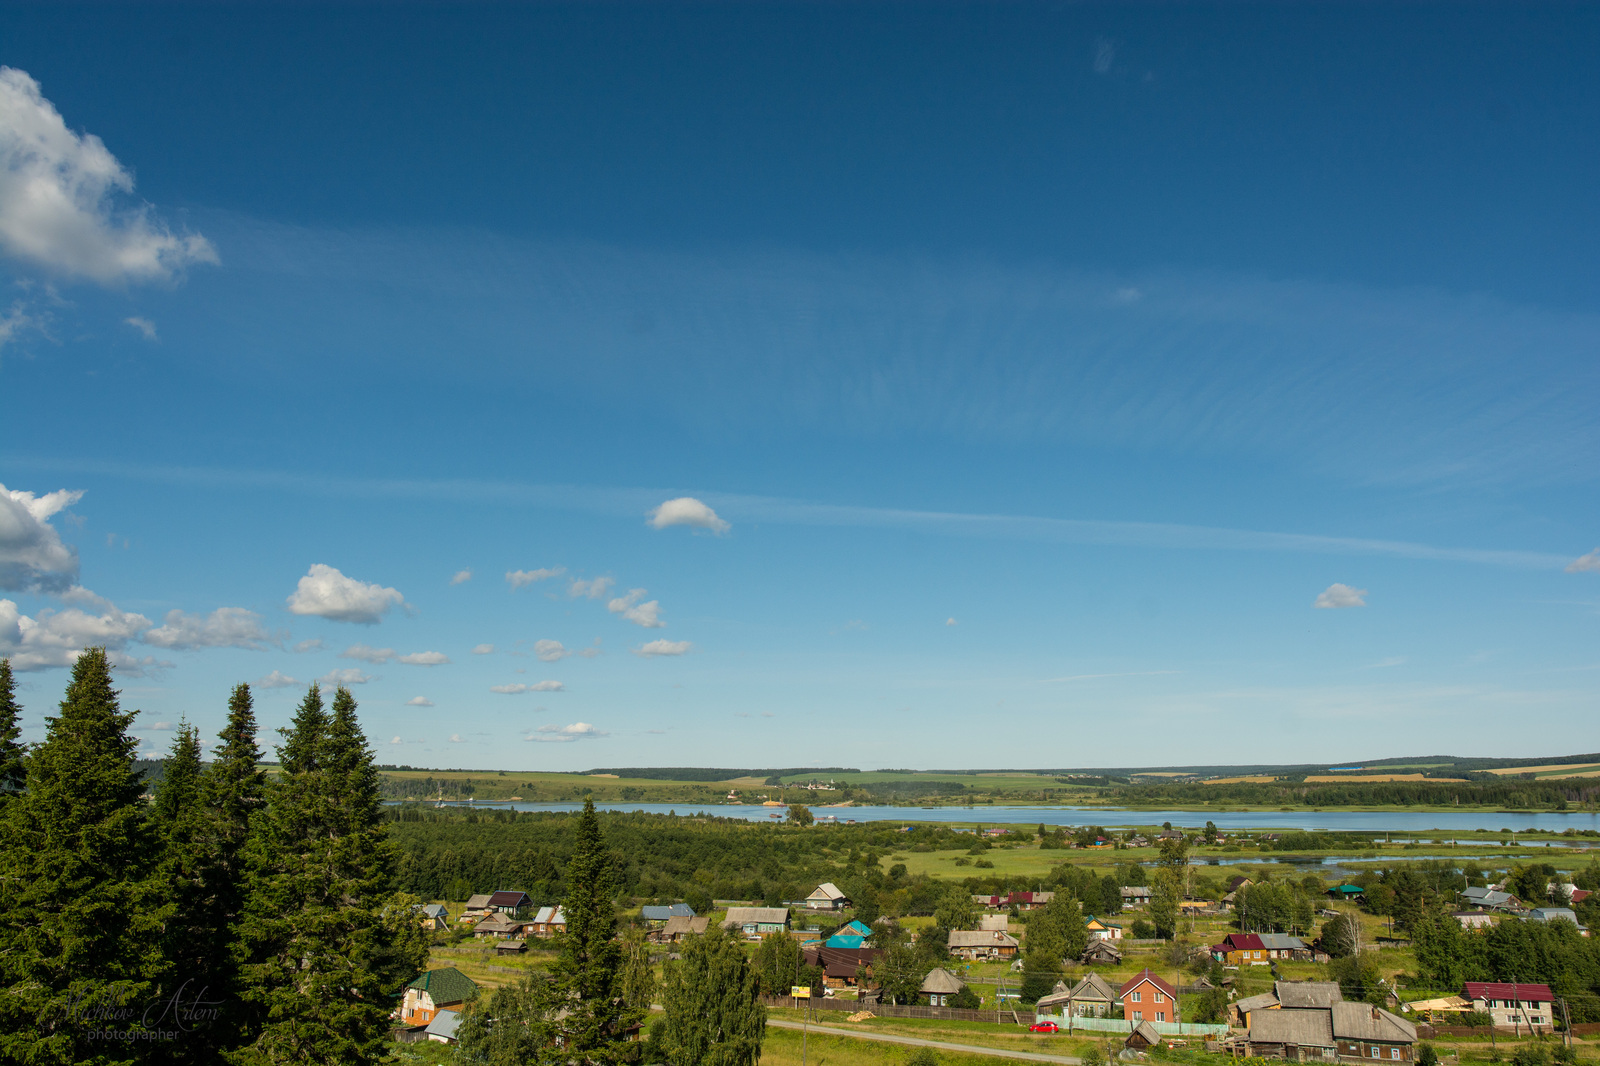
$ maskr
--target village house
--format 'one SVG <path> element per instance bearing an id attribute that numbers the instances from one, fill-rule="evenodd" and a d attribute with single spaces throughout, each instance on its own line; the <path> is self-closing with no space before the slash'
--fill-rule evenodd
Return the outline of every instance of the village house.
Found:
<path id="1" fill-rule="evenodd" d="M 1076 983 L 1066 995 L 1064 1013 L 1072 1017 L 1103 1018 L 1113 1017 L 1118 999 L 1117 991 L 1099 974 L 1089 974 Z"/>
<path id="2" fill-rule="evenodd" d="M 927 996 L 929 1007 L 946 1007 L 950 999 L 961 992 L 965 986 L 963 982 L 943 967 L 931 970 L 919 989 L 919 994 Z"/>
<path id="3" fill-rule="evenodd" d="M 1121 963 L 1123 958 L 1121 950 L 1112 940 L 1091 940 L 1080 958 L 1083 963 L 1093 965 L 1116 965 Z"/>
<path id="4" fill-rule="evenodd" d="M 804 901 L 804 905 L 807 909 L 837 911 L 847 909 L 852 901 L 832 882 L 827 882 L 818 886 Z"/>
<path id="5" fill-rule="evenodd" d="M 878 949 L 862 948 L 836 948 L 814 945 L 803 949 L 802 956 L 807 966 L 815 966 L 823 971 L 824 987 L 833 989 L 858 988 L 870 979 L 872 964 L 881 953 Z"/>
<path id="6" fill-rule="evenodd" d="M 1090 941 L 1104 940 L 1108 941 L 1120 939 L 1124 934 L 1121 926 L 1102 920 L 1091 915 L 1086 918 L 1086 927 Z"/>
<path id="7" fill-rule="evenodd" d="M 681 902 L 668 905 L 646 905 L 641 908 L 641 918 L 648 926 L 658 928 L 674 917 L 686 917 L 691 918 L 695 916 L 695 911 L 686 903 Z"/>
<path id="8" fill-rule="evenodd" d="M 418 914 L 421 927 L 426 930 L 435 931 L 443 930 L 448 928 L 448 912 L 443 905 L 434 903 L 413 905 L 413 913 Z"/>
<path id="9" fill-rule="evenodd" d="M 1252 1013 L 1280 1009 L 1280 1003 L 1276 996 L 1270 993 L 1263 993 L 1241 999 L 1230 1005 L 1229 1012 L 1229 1025 L 1240 1028 L 1248 1028 L 1252 1025 L 1251 1017 Z M 1331 1036 L 1331 1027 L 1328 1034 Z"/>
<path id="10" fill-rule="evenodd" d="M 487 906 L 490 910 L 512 916 L 519 914 L 522 909 L 531 905 L 532 900 L 526 893 L 519 890 L 502 890 L 494 892 L 490 895 Z"/>
<path id="11" fill-rule="evenodd" d="M 1131 909 L 1151 903 L 1152 893 L 1148 886 L 1124 886 L 1119 890 L 1122 898 L 1122 905 L 1124 909 Z"/>
<path id="12" fill-rule="evenodd" d="M 1540 907 L 1531 909 L 1526 920 L 1545 923 L 1561 920 L 1570 922 L 1579 929 L 1581 935 L 1587 937 L 1589 933 L 1588 929 L 1579 923 L 1575 911 L 1568 907 Z"/>
<path id="13" fill-rule="evenodd" d="M 829 936 L 825 942 L 825 946 L 836 948 L 861 948 L 864 944 L 865 940 L 872 935 L 872 929 L 858 920 L 852 920 Z"/>
<path id="14" fill-rule="evenodd" d="M 1340 1057 L 1412 1062 L 1417 1036 L 1415 1026 L 1387 1010 L 1361 1003 L 1341 1002 L 1334 1005 L 1331 1012 L 1333 1033 Z"/>
<path id="15" fill-rule="evenodd" d="M 1331 1010 L 1333 1006 L 1343 1000 L 1341 988 L 1337 982 L 1301 981 L 1280 981 L 1274 983 L 1274 992 L 1284 1009 L 1316 1009 Z"/>
<path id="16" fill-rule="evenodd" d="M 994 931 L 1009 932 L 1009 915 L 1000 914 L 998 915 L 983 915 L 979 917 L 979 923 L 978 927 L 980 931 Z"/>
<path id="17" fill-rule="evenodd" d="M 1553 1022 L 1553 995 L 1548 985 L 1535 983 L 1465 982 L 1464 997 L 1471 1002 L 1473 1010 L 1490 1015 L 1494 1026 L 1514 1029 L 1525 1032 L 1550 1032 Z"/>
<path id="18" fill-rule="evenodd" d="M 668 919 L 660 929 L 652 931 L 650 935 L 653 941 L 663 943 L 679 943 L 687 936 L 700 935 L 709 929 L 710 916 L 683 917 L 676 916 Z"/>
<path id="19" fill-rule="evenodd" d="M 1260 934 L 1250 933 L 1234 933 L 1226 935 L 1220 944 L 1212 945 L 1210 951 L 1212 958 L 1225 964 L 1233 966 L 1248 965 L 1270 965 L 1270 958 L 1267 946 L 1263 942 Z"/>
<path id="20" fill-rule="evenodd" d="M 459 920 L 463 922 L 475 921 L 491 912 L 490 901 L 492 894 L 476 894 L 469 897 Z"/>
<path id="21" fill-rule="evenodd" d="M 1235 1004 L 1235 1014 L 1248 1005 L 1248 1030 L 1244 1049 L 1247 1055 L 1302 1061 L 1374 1060 L 1412 1062 L 1417 1036 L 1415 1026 L 1388 1011 L 1363 1003 L 1345 1003 L 1336 982 L 1280 982 L 1275 983 L 1276 1008 L 1263 996 Z"/>
<path id="22" fill-rule="evenodd" d="M 1290 959 L 1310 961 L 1312 957 L 1311 948 L 1299 937 L 1286 934 L 1270 933 L 1257 934 L 1270 959 Z"/>
<path id="23" fill-rule="evenodd" d="M 440 1010 L 436 1016 L 429 1022 L 425 1030 L 426 1040 L 452 1046 L 458 1043 L 456 1034 L 462 1019 L 461 1012 L 450 1010 Z"/>
<path id="24" fill-rule="evenodd" d="M 725 918 L 721 923 L 721 927 L 738 933 L 751 940 L 775 934 L 785 933 L 789 930 L 790 914 L 788 908 L 752 907 L 729 907 Z"/>
<path id="25" fill-rule="evenodd" d="M 502 913 L 494 913 L 478 921 L 473 930 L 474 937 L 488 939 L 508 938 L 520 933 L 525 923 Z"/>
<path id="26" fill-rule="evenodd" d="M 1019 943 L 1016 937 L 1001 931 L 966 930 L 953 930 L 948 933 L 947 945 L 948 953 L 967 960 L 990 959 L 1011 959 L 1017 954 Z"/>
<path id="27" fill-rule="evenodd" d="M 1462 898 L 1469 907 L 1496 911 L 1519 912 L 1526 909 L 1523 904 L 1515 895 L 1489 887 L 1471 886 L 1459 892 Z"/>
<path id="28" fill-rule="evenodd" d="M 529 931 L 536 937 L 549 938 L 565 932 L 567 920 L 563 908 L 559 906 L 544 906 L 537 911 L 530 925 Z"/>
<path id="29" fill-rule="evenodd" d="M 1135 1023 L 1143 1021 L 1168 1022 L 1178 1020 L 1177 1005 L 1177 993 L 1173 986 L 1146 968 L 1122 985 L 1119 993 L 1123 1006 L 1124 1019 Z"/>
<path id="30" fill-rule="evenodd" d="M 423 972 L 406 986 L 399 1013 L 400 1024 L 409 1027 L 424 1026 L 431 1022 L 440 1011 L 448 1009 L 457 1010 L 477 994 L 477 986 L 470 978 L 453 966 Z"/>
<path id="31" fill-rule="evenodd" d="M 1494 916 L 1488 911 L 1458 911 L 1451 916 L 1466 930 L 1471 930 L 1483 928 L 1494 924 Z"/>

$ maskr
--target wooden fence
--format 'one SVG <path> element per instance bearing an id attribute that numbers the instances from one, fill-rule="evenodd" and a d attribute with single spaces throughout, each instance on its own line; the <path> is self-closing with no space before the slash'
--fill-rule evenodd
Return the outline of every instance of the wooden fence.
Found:
<path id="1" fill-rule="evenodd" d="M 1423 1023 L 1416 1026 L 1420 1039 L 1428 1040 L 1443 1037 L 1489 1037 L 1491 1030 L 1489 1026 L 1472 1027 L 1468 1026 L 1434 1026 Z M 1600 1034 L 1600 1023 L 1576 1023 L 1571 1026 L 1571 1033 L 1576 1036 L 1588 1036 Z M 1494 1026 L 1493 1030 L 1496 1036 L 1525 1036 L 1530 1034 L 1530 1026 L 1524 1025 L 1519 1028 L 1508 1026 Z M 1561 1032 L 1544 1025 L 1536 1027 L 1538 1032 L 1546 1034 Z"/>

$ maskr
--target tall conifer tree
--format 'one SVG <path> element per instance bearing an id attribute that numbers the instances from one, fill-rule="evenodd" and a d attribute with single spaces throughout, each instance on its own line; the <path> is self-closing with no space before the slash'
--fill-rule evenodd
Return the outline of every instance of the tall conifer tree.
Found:
<path id="1" fill-rule="evenodd" d="M 24 748 L 19 741 L 21 709 L 15 701 L 13 672 L 9 659 L 0 659 L 0 802 L 21 790 L 25 779 Z"/>
<path id="2" fill-rule="evenodd" d="M 283 773 L 268 789 L 266 808 L 255 824 L 249 847 L 251 883 L 241 946 L 251 959 L 244 968 L 247 996 L 259 1013 L 251 1054 L 268 1062 L 361 1064 L 378 1061 L 386 1055 L 387 1017 L 401 988 L 426 959 L 426 942 L 405 898 L 393 895 L 392 868 L 371 754 L 355 716 L 356 703 L 346 689 L 336 691 L 332 718 L 324 711 L 319 689 L 314 685 L 299 709 L 279 751 Z"/>
<path id="3" fill-rule="evenodd" d="M 564 1037 L 563 1056 L 576 1063 L 609 1062 L 615 1055 L 630 1009 L 622 1002 L 620 984 L 621 947 L 613 938 L 617 922 L 612 898 L 614 887 L 610 861 L 592 799 L 587 799 L 576 824 L 573 853 L 566 873 L 567 891 L 564 906 L 567 923 L 554 969 L 554 990 L 570 1013 L 560 1022 Z"/>
<path id="4" fill-rule="evenodd" d="M 148 1043 L 103 1035 L 138 1030 L 163 971 L 156 900 L 149 877 L 152 853 L 139 780 L 131 765 L 138 744 L 127 732 L 134 715 L 121 710 L 104 648 L 90 648 L 77 657 L 59 715 L 47 719 L 48 735 L 29 758 L 26 791 L 7 805 L 4 823 L 4 879 L 0 881 L 0 986 L 0 1061 L 32 1063 L 127 1064 L 150 1052 Z"/>

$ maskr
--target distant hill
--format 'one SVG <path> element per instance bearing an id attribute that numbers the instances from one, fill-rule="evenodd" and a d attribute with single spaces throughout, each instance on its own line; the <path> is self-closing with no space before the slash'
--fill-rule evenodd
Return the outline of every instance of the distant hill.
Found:
<path id="1" fill-rule="evenodd" d="M 622 767 L 618 768 L 601 768 L 585 771 L 587 775 L 610 774 L 620 778 L 673 781 L 713 782 L 742 778 L 766 778 L 792 775 L 806 775 L 819 776 L 859 773 L 858 769 L 837 767 L 825 768 L 802 767 L 798 768 L 763 768 L 752 769 L 685 767 Z"/>

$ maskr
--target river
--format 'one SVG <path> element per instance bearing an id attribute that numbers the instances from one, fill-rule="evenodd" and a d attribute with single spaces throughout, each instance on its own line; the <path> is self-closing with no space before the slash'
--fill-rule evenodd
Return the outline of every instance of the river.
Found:
<path id="1" fill-rule="evenodd" d="M 1211 821 L 1224 830 L 1255 829 L 1352 831 L 1373 833 L 1437 834 L 1436 839 L 1447 840 L 1451 833 L 1481 829 L 1523 831 L 1600 830 L 1600 813 L 1556 812 L 1535 813 L 1424 811 L 1361 811 L 1353 810 L 1285 811 L 1153 810 L 1096 807 L 987 806 L 919 808 L 891 806 L 811 807 L 817 819 L 833 816 L 840 822 L 933 822 L 993 825 L 1101 826 L 1109 829 L 1172 823 L 1175 827 L 1196 829 Z M 653 813 L 701 814 L 766 822 L 774 812 L 783 815 L 784 808 L 729 804 L 597 803 L 596 809 Z M 475 803 L 476 809 L 566 812 L 582 809 L 579 803 Z"/>

